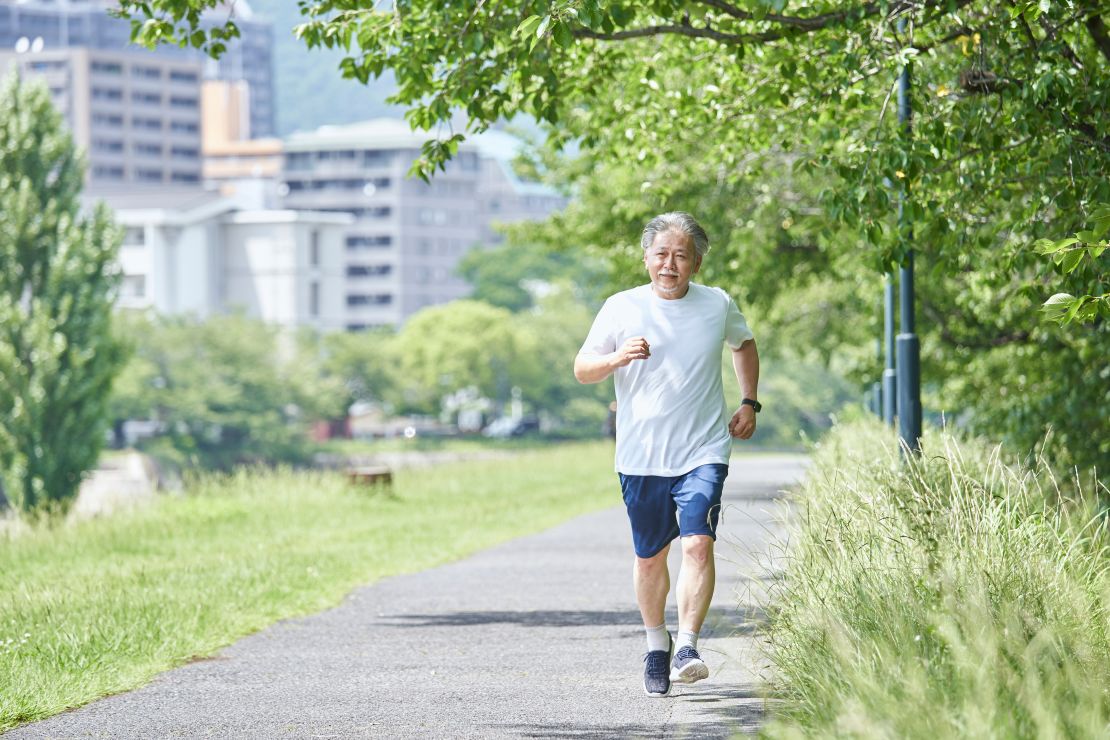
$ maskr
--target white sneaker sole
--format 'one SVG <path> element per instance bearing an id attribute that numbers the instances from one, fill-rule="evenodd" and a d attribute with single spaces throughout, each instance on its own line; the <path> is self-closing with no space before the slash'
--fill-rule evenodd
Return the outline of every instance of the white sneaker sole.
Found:
<path id="1" fill-rule="evenodd" d="M 663 693 L 656 693 L 650 692 L 645 688 L 645 694 L 650 697 L 657 698 L 662 698 L 668 696 L 671 690 L 671 685 L 668 685 L 667 691 Z"/>
<path id="2" fill-rule="evenodd" d="M 694 659 L 689 662 L 680 670 L 672 670 L 670 678 L 673 683 L 682 683 L 687 684 L 708 678 L 709 674 L 709 670 L 707 665 L 703 661 Z"/>

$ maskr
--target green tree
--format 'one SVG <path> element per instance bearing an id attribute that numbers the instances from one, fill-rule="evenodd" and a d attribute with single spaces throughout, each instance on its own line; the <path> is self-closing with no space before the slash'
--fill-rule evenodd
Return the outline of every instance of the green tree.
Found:
<path id="1" fill-rule="evenodd" d="M 512 241 L 492 248 L 471 250 L 459 262 L 456 270 L 473 288 L 470 298 L 517 312 L 533 307 L 537 293 L 551 288 L 555 282 L 573 286 L 580 299 L 589 303 L 597 302 L 604 286 L 605 260 L 568 250 L 540 244 Z"/>
<path id="2" fill-rule="evenodd" d="M 573 145 L 583 154 L 573 179 L 610 192 L 602 222 L 629 220 L 648 203 L 702 212 L 705 204 L 727 203 L 726 195 L 754 192 L 764 179 L 810 183 L 785 190 L 772 184 L 766 195 L 804 194 L 799 200 L 777 199 L 787 231 L 809 232 L 812 259 L 842 273 L 841 286 L 878 288 L 879 275 L 905 263 L 912 248 L 918 261 L 925 380 L 956 410 L 973 409 L 976 424 L 1029 446 L 1051 426 L 1069 451 L 1057 460 L 1086 465 L 1107 459 L 1110 440 L 1090 412 L 1110 404 L 1102 367 L 1110 349 L 1110 302 L 1105 301 L 1107 267 L 1098 232 L 1100 205 L 1110 202 L 1110 39 L 1104 19 L 1110 8 L 1100 0 L 875 0 L 622 0 L 508 0 L 504 2 L 411 0 L 383 7 L 367 2 L 309 0 L 298 32 L 307 45 L 344 49 L 343 75 L 363 81 L 391 72 L 413 128 L 446 131 L 428 143 L 413 170 L 426 176 L 453 154 L 466 132 L 449 128 L 455 114 L 465 112 L 468 131 L 478 131 L 502 118 L 523 112 L 549 124 L 548 153 Z M 194 33 L 192 12 L 215 0 L 122 1 L 123 11 L 138 15 L 134 37 L 145 44 L 180 37 L 218 54 L 220 39 Z M 786 264 L 799 270 L 785 275 L 791 286 L 808 277 L 818 295 L 860 312 L 834 324 L 849 328 L 874 321 L 869 292 L 854 299 L 811 272 L 804 259 L 787 256 L 777 262 L 764 252 L 768 272 L 737 286 L 756 293 L 774 290 Z M 913 70 L 912 129 L 896 121 L 895 78 L 907 64 Z M 1053 295 L 1075 296 L 1073 320 L 1062 327 L 1045 320 L 1041 307 Z M 1048 249 L 1043 242 L 1071 234 L 1091 250 Z M 764 251 L 798 243 L 794 236 L 765 231 Z M 821 341 L 835 352 L 846 338 L 834 330 Z M 619 261 L 635 254 L 627 240 L 615 254 Z M 725 233 L 744 237 L 734 220 Z M 807 296 L 791 290 L 798 306 Z"/>
<path id="3" fill-rule="evenodd" d="M 223 469 L 242 463 L 302 460 L 308 452 L 306 429 L 309 422 L 343 415 L 348 399 L 341 381 L 325 373 L 315 337 L 285 333 L 280 329 L 239 315 L 217 316 L 201 322 L 192 318 L 137 315 L 120 320 L 137 349 L 113 397 L 113 410 L 126 417 L 153 419 L 164 424 L 164 436 L 184 464 Z"/>
<path id="4" fill-rule="evenodd" d="M 51 511 L 64 512 L 75 497 L 83 473 L 94 466 L 104 441 L 107 399 L 113 378 L 124 360 L 124 348 L 111 331 L 111 315 L 117 280 L 113 264 L 121 235 L 104 207 L 98 207 L 91 216 L 82 215 L 79 201 L 84 167 L 59 114 L 52 108 L 48 92 L 42 85 L 25 85 L 16 75 L 2 82 L 0 95 L 6 102 L 0 110 L 0 289 L 0 478 L 13 505 L 34 516 Z"/>
<path id="5" fill-rule="evenodd" d="M 348 405 L 357 401 L 369 401 L 392 405 L 398 401 L 397 391 L 398 383 L 396 364 L 397 360 L 396 333 L 391 329 L 377 329 L 358 332 L 336 332 L 325 335 L 321 340 L 324 372 L 341 383 L 346 392 L 346 401 Z"/>
<path id="6" fill-rule="evenodd" d="M 482 396 L 501 402 L 508 401 L 513 386 L 533 388 L 540 370 L 532 345 L 532 337 L 519 331 L 510 312 L 478 301 L 460 300 L 447 304 L 424 309 L 409 319 L 397 336 L 398 360 L 403 396 L 406 406 L 425 411 L 436 411 L 443 396 L 472 387 Z"/>

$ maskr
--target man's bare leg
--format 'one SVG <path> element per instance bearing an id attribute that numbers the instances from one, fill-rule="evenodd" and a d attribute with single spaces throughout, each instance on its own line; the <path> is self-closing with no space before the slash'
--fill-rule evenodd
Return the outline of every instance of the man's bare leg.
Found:
<path id="1" fill-rule="evenodd" d="M 665 604 L 670 585 L 667 557 L 670 545 L 668 544 L 657 554 L 649 558 L 635 557 L 633 577 L 636 597 L 645 628 L 653 628 L 664 623 Z"/>
<path id="2" fill-rule="evenodd" d="M 686 645 L 697 649 L 697 639 L 710 605 L 715 587 L 715 566 L 713 552 L 713 539 L 706 535 L 691 535 L 682 538 L 683 559 L 678 579 L 677 596 L 679 615 L 679 636 L 676 649 L 680 650 Z M 672 672 L 672 680 L 691 682 L 708 677 L 708 669 L 700 657 L 683 664 L 683 669 Z M 684 657 L 676 653 L 676 667 Z"/>

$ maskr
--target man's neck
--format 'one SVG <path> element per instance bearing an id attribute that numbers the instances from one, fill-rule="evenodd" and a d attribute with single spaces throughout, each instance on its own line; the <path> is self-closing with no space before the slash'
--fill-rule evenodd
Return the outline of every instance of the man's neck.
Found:
<path id="1" fill-rule="evenodd" d="M 687 283 L 681 293 L 677 291 L 674 293 L 667 293 L 661 290 L 652 282 L 652 291 L 654 295 L 664 300 L 678 300 L 683 298 L 689 293 L 690 283 Z"/>

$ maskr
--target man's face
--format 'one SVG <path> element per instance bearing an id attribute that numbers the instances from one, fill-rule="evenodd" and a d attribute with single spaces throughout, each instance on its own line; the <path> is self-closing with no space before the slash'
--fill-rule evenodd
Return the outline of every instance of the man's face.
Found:
<path id="1" fill-rule="evenodd" d="M 685 296 L 692 275 L 697 273 L 700 267 L 701 259 L 697 254 L 691 237 L 679 231 L 669 230 L 657 234 L 652 245 L 644 252 L 644 260 L 656 295 L 665 299 L 677 299 Z"/>

